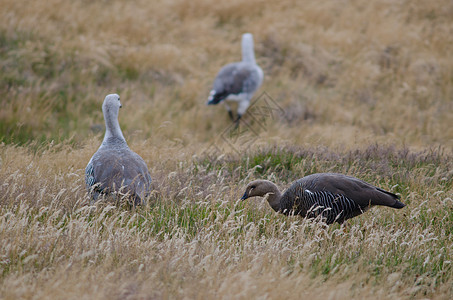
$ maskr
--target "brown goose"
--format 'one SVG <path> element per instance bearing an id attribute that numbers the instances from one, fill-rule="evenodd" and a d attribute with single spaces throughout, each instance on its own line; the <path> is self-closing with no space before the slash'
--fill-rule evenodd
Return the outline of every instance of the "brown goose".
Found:
<path id="1" fill-rule="evenodd" d="M 258 196 L 262 197 L 268 194 L 268 202 L 273 209 L 286 215 L 293 214 L 309 218 L 314 218 L 321 215 L 322 220 L 329 224 L 335 222 L 342 223 L 346 220 L 361 214 L 374 205 L 380 205 L 400 209 L 406 205 L 399 201 L 399 196 L 374 186 L 357 178 L 341 174 L 333 173 L 317 173 L 302 178 L 294 182 L 282 195 L 275 184 L 266 180 L 256 180 L 248 184 L 245 192 L 241 199 L 244 200 L 250 197 Z"/>
<path id="2" fill-rule="evenodd" d="M 106 96 L 102 106 L 106 127 L 105 135 L 102 144 L 90 160 L 85 170 L 85 179 L 87 188 L 92 198 L 96 201 L 100 194 L 107 194 L 119 192 L 129 195 L 134 202 L 133 205 L 141 204 L 146 196 L 151 192 L 151 178 L 145 161 L 137 154 L 129 148 L 119 126 L 118 117 L 119 110 L 122 106 L 120 101 L 120 97 L 116 94 L 111 94 Z"/>

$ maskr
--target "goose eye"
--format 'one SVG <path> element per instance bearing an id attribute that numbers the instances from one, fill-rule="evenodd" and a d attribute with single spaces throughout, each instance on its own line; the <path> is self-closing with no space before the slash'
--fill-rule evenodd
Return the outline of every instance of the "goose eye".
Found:
<path id="1" fill-rule="evenodd" d="M 251 190 L 255 189 L 257 187 L 255 186 L 251 186 L 250 189 Z"/>

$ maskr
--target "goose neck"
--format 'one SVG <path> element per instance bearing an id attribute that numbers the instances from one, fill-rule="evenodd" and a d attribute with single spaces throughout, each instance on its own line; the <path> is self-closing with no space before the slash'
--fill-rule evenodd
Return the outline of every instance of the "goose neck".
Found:
<path id="1" fill-rule="evenodd" d="M 108 142 L 108 140 L 112 138 L 121 140 L 125 141 L 124 137 L 121 130 L 118 119 L 118 115 L 111 112 L 112 111 L 106 110 L 108 111 L 104 111 L 104 118 L 105 120 L 106 130 L 103 142 L 104 143 Z"/>
<path id="2" fill-rule="evenodd" d="M 243 62 L 253 63 L 254 64 L 256 63 L 255 60 L 254 50 L 253 39 L 251 36 L 244 36 L 242 42 L 242 58 Z"/>
<path id="3" fill-rule="evenodd" d="M 278 212 L 280 209 L 280 205 L 281 197 L 282 197 L 281 193 L 276 185 L 271 185 L 270 188 L 270 190 L 268 194 L 268 198 L 267 200 L 270 206 L 271 206 L 273 210 Z"/>

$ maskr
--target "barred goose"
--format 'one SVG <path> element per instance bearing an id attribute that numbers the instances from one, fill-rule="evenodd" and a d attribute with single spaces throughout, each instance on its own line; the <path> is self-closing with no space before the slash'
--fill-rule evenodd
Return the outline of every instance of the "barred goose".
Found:
<path id="1" fill-rule="evenodd" d="M 114 193 L 127 194 L 133 202 L 134 206 L 142 203 L 151 190 L 151 178 L 145 161 L 137 154 L 129 148 L 120 128 L 118 118 L 119 108 L 122 108 L 119 95 L 115 94 L 111 94 L 106 96 L 102 106 L 105 121 L 106 129 L 105 135 L 102 144 L 90 160 L 85 170 L 85 178 L 87 189 L 94 201 L 97 200 L 100 194 L 109 194 Z"/>
<path id="2" fill-rule="evenodd" d="M 331 173 L 317 173 L 302 178 L 294 182 L 282 195 L 275 184 L 266 180 L 256 180 L 248 184 L 245 192 L 241 199 L 244 200 L 250 197 L 258 196 L 262 197 L 268 195 L 267 201 L 273 209 L 286 215 L 292 214 L 310 218 L 315 218 L 320 215 L 321 219 L 328 224 L 335 222 L 342 223 L 346 220 L 354 217 L 363 213 L 372 206 L 377 205 L 387 206 L 398 209 L 404 208 L 405 204 L 399 201 L 399 196 L 374 186 L 357 178 L 341 174 Z"/>
<path id="3" fill-rule="evenodd" d="M 228 64 L 221 68 L 214 81 L 213 88 L 210 93 L 208 100 L 207 105 L 214 105 L 223 102 L 225 105 L 231 119 L 234 120 L 233 114 L 228 102 L 238 102 L 237 115 L 236 123 L 243 116 L 250 104 L 250 100 L 257 89 L 261 86 L 263 78 L 263 71 L 256 63 L 255 59 L 253 41 L 253 35 L 249 33 L 245 33 L 242 37 L 242 61 Z"/>

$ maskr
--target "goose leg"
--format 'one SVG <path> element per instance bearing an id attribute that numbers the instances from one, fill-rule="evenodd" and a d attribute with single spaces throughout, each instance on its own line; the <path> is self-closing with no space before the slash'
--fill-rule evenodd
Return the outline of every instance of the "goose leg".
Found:
<path id="1" fill-rule="evenodd" d="M 225 107 L 227 110 L 229 116 L 232 121 L 234 121 L 234 117 L 230 106 L 225 102 L 224 103 Z"/>
<path id="2" fill-rule="evenodd" d="M 233 114 L 231 110 L 228 110 L 228 114 L 231 120 L 232 120 L 233 122 L 234 118 Z"/>
<path id="3" fill-rule="evenodd" d="M 238 116 L 236 120 L 234 121 L 235 125 L 235 129 L 238 129 L 239 128 L 240 120 L 242 116 L 243 115 L 238 114 Z"/>

